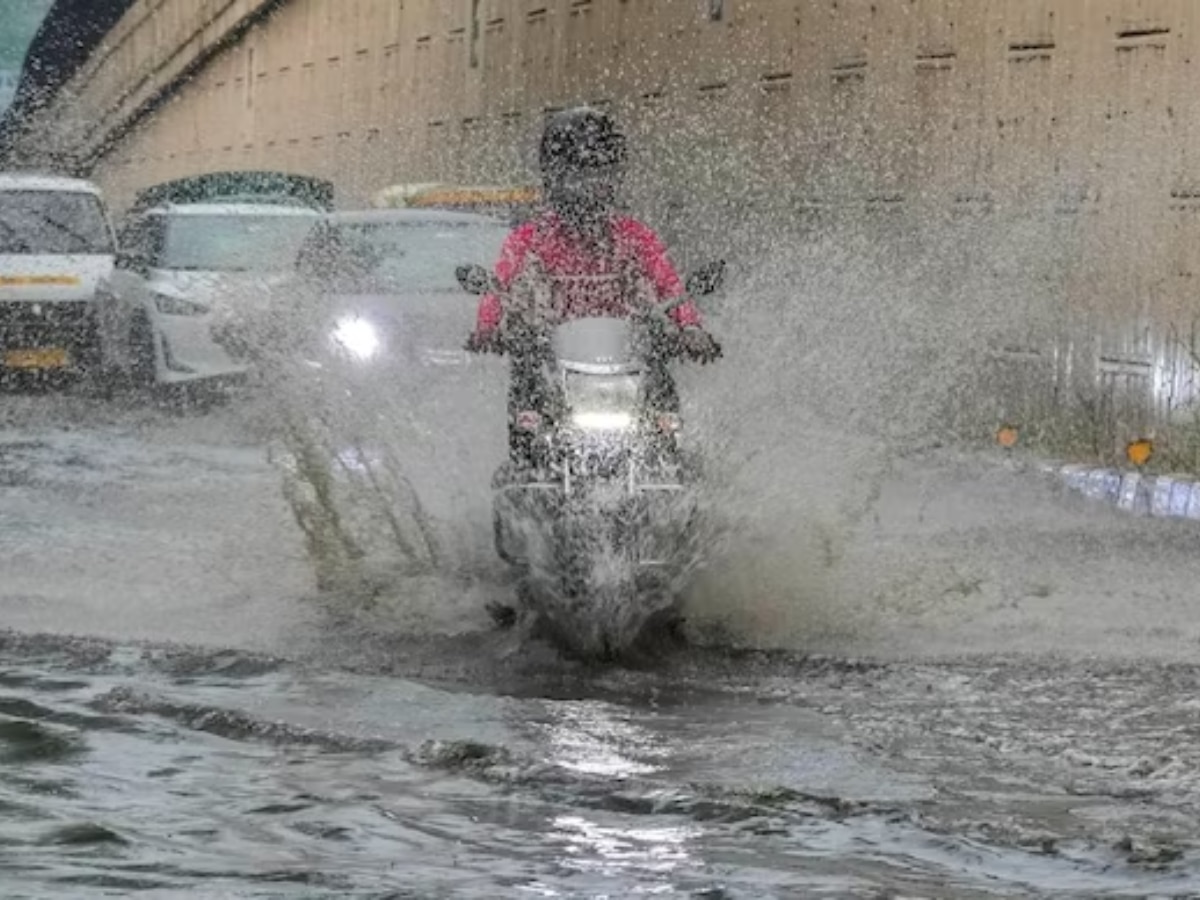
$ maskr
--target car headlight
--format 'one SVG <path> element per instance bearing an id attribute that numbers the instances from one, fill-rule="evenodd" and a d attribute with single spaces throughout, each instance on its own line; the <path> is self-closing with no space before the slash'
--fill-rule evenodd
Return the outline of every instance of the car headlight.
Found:
<path id="1" fill-rule="evenodd" d="M 331 336 L 335 345 L 355 359 L 362 361 L 370 360 L 379 353 L 382 343 L 378 330 L 371 322 L 360 317 L 342 317 L 335 322 Z"/>
<path id="2" fill-rule="evenodd" d="M 159 313 L 164 315 L 183 316 L 202 316 L 211 312 L 208 306 L 175 296 L 162 293 L 154 293 L 155 305 Z"/>

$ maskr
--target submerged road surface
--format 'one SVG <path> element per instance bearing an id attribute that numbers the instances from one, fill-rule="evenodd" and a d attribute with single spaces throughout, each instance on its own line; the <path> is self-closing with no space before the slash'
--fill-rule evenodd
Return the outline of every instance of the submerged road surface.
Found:
<path id="1" fill-rule="evenodd" d="M 303 619 L 304 609 L 293 601 L 311 589 L 303 550 L 261 443 L 249 429 L 244 409 L 196 417 L 110 408 L 87 396 L 0 396 L 0 607 L 8 627 L 100 635 L 127 639 L 158 638 L 277 649 L 285 633 Z"/>
<path id="2" fill-rule="evenodd" d="M 824 567 L 798 566 L 796 606 L 812 614 L 814 629 L 778 651 L 695 649 L 635 670 L 587 670 L 483 628 L 484 617 L 464 605 L 459 627 L 425 634 L 327 615 L 315 600 L 301 545 L 249 414 L 235 406 L 204 417 L 110 411 L 75 397 L 5 397 L 0 424 L 0 821 L 0 894 L 6 897 L 779 897 L 1182 897 L 1200 894 L 1200 669 L 1195 667 L 1195 532 L 1185 523 L 1141 523 L 1060 495 L 1028 474 L 965 459 L 909 463 L 884 479 L 854 531 L 815 544 L 829 552 Z M 729 627 L 748 636 L 780 613 L 743 575 L 728 575 L 727 609 L 746 612 Z M 817 589 L 846 606 L 845 629 Z M 783 574 L 792 557 L 765 560 Z"/>

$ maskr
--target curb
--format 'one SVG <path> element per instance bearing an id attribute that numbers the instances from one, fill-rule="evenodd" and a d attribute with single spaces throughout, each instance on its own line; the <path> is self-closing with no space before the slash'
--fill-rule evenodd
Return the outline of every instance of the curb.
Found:
<path id="1" fill-rule="evenodd" d="M 1171 475 L 1147 476 L 1139 472 L 1072 464 L 1043 463 L 1039 468 L 1046 474 L 1056 478 L 1068 488 L 1090 499 L 1108 503 L 1123 511 L 1136 515 L 1164 518 L 1186 519 L 1200 521 L 1200 481 L 1188 476 Z"/>

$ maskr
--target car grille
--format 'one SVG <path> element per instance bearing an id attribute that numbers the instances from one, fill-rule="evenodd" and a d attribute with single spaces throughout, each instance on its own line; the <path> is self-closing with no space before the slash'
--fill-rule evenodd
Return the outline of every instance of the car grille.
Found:
<path id="1" fill-rule="evenodd" d="M 25 302 L 0 303 L 0 349 L 17 349 L 66 348 L 77 352 L 91 349 L 95 344 L 96 324 L 93 306 L 87 302 Z"/>

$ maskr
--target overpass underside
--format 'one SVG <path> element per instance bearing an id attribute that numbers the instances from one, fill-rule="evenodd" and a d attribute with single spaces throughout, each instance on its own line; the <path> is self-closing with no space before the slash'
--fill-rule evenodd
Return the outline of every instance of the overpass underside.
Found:
<path id="1" fill-rule="evenodd" d="M 530 180 L 533 142 L 545 112 L 577 101 L 607 106 L 621 115 L 634 139 L 633 196 L 638 207 L 673 236 L 698 244 L 750 235 L 761 241 L 764 225 L 787 236 L 838 223 L 900 244 L 966 222 L 991 221 L 1019 255 L 1021 228 L 1034 221 L 1054 237 L 1053 290 L 1126 328 L 1118 342 L 1132 353 L 1146 322 L 1191 327 L 1200 250 L 1200 89 L 1200 3 L 1181 0 L 452 0 L 139 0 L 69 87 L 31 122 L 18 150 L 24 160 L 51 158 L 92 172 L 119 205 L 146 184 L 202 171 L 268 167 L 333 178 L 344 205 L 363 204 L 387 185 L 404 182 L 518 182 Z"/>

